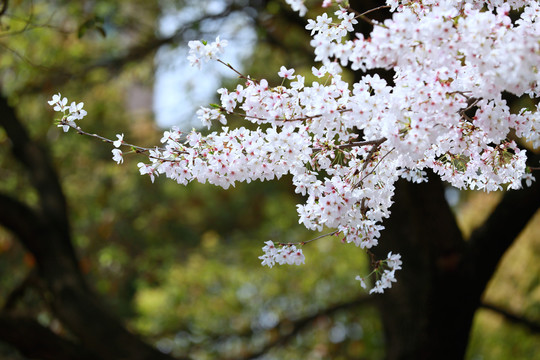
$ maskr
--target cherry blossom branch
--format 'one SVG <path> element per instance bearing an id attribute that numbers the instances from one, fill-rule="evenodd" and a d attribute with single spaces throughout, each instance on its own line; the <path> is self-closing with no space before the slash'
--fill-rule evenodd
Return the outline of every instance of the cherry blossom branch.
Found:
<path id="1" fill-rule="evenodd" d="M 375 152 L 379 149 L 381 144 L 386 140 L 386 138 L 382 138 L 377 142 L 375 142 L 372 146 L 365 159 L 364 163 L 360 172 L 362 172 L 367 168 L 368 164 L 371 160 Z M 362 178 L 361 182 L 363 180 Z"/>
<path id="2" fill-rule="evenodd" d="M 457 94 L 461 95 L 466 98 L 469 99 L 470 99 L 470 96 L 466 94 L 468 93 L 472 93 L 469 91 L 463 91 L 455 90 L 457 91 L 448 92 L 447 95 L 453 95 Z"/>
<path id="3" fill-rule="evenodd" d="M 361 18 L 359 17 L 365 16 L 370 13 L 382 9 L 387 9 L 391 7 L 392 6 L 387 5 L 383 5 L 366 11 L 357 15 L 355 18 Z M 356 13 L 358 13 L 358 12 L 350 7 L 348 9 Z"/>
<path id="4" fill-rule="evenodd" d="M 285 246 L 299 245 L 301 246 L 306 244 L 320 239 L 325 237 L 337 235 L 339 232 L 339 230 L 335 230 L 335 231 L 321 235 L 317 237 L 306 241 L 298 242 L 281 243 L 281 242 L 276 245 Z"/>
<path id="5" fill-rule="evenodd" d="M 305 204 L 298 204 L 299 221 L 309 229 L 339 229 L 348 242 L 367 249 L 377 245 L 384 217 L 389 213 L 393 188 L 397 173 L 411 181 L 422 180 L 423 169 L 428 167 L 454 186 L 491 191 L 505 186 L 516 189 L 534 180 L 530 170 L 522 168 L 529 155 L 506 140 L 511 129 L 538 148 L 540 137 L 535 130 L 539 107 L 508 116 L 510 109 L 504 102 L 496 101 L 499 94 L 507 90 L 517 95 L 528 92 L 537 99 L 538 91 L 520 80 L 536 76 L 538 59 L 524 50 L 527 46 L 512 46 L 521 39 L 533 42 L 538 38 L 533 15 L 516 27 L 504 12 L 487 13 L 480 29 L 485 34 L 505 33 L 483 50 L 467 22 L 456 21 L 466 17 L 473 21 L 477 9 L 463 14 L 463 5 L 456 5 L 455 16 L 447 16 L 447 7 L 431 4 L 428 11 L 419 10 L 416 14 L 421 33 L 400 30 L 410 28 L 410 18 L 397 16 L 383 25 L 367 18 L 367 14 L 386 7 L 382 6 L 363 13 L 341 10 L 336 13 L 341 22 L 335 25 L 326 13 L 308 21 L 306 29 L 312 31 L 316 60 L 328 65 L 310 71 L 319 79 L 326 76 L 327 80 L 304 85 L 305 78 L 282 66 L 277 76 L 284 79 L 279 87 L 271 87 L 264 78 L 258 83 L 218 58 L 228 42 L 217 37 L 214 42 L 190 41 L 188 61 L 197 68 L 211 60 L 220 62 L 247 82 L 233 91 L 219 89 L 221 104 L 198 110 L 197 115 L 204 125 L 211 127 L 216 120 L 225 126 L 222 132 L 213 132 L 206 137 L 195 130 L 180 144 L 180 133 L 166 137 L 165 149 L 139 148 L 139 152 L 149 152 L 151 164 L 138 163 L 140 174 L 150 174 L 151 180 L 160 173 L 184 185 L 193 181 L 206 182 L 226 188 L 242 181 L 267 180 L 291 173 L 296 192 L 308 196 Z M 262 264 L 271 267 L 277 264 L 301 265 L 305 258 L 300 247 L 305 243 L 275 244 L 269 239 L 263 248 Z M 398 255 L 389 253 L 386 260 L 372 262 L 378 280 L 371 292 L 381 292 L 395 281 L 394 271 L 400 269 L 401 261 Z M 351 69 L 363 71 L 379 68 L 394 68 L 397 74 L 392 85 L 377 75 L 365 75 L 351 88 L 340 75 L 342 67 L 350 65 Z M 69 112 L 62 126 L 67 129 L 77 121 L 86 114 L 81 103 L 66 107 L 67 100 L 58 94 L 49 102 L 58 111 Z M 271 124 L 253 131 L 245 128 L 228 129 L 226 114 L 237 115 L 254 122 Z M 358 22 L 357 17 L 377 26 L 368 38 L 346 39 Z M 328 106 L 340 107 L 333 116 L 313 115 L 287 119 L 292 108 L 295 115 L 309 113 L 310 109 L 324 109 Z M 395 145 L 382 146 L 387 129 L 397 130 L 401 137 L 395 139 Z M 498 66 L 498 72 L 480 72 L 480 63 L 492 63 Z M 189 154 L 178 156 L 179 164 L 169 164 L 155 157 L 173 158 L 184 150 Z M 358 141 L 354 128 L 362 129 L 372 140 Z M 119 148 L 124 136 L 114 141 L 90 134 Z M 500 49 L 510 48 L 518 54 L 509 60 Z M 384 161 L 396 149 L 406 156 Z M 113 149 L 113 161 L 122 162 L 121 150 Z M 390 177 L 371 182 L 363 180 L 376 174 Z M 518 77 L 503 75 L 516 68 L 521 69 Z M 437 76 L 424 76 L 435 68 L 441 69 Z M 347 117 L 336 113 L 359 109 Z M 287 127 L 287 121 L 305 121 Z M 467 113 L 478 109 L 473 120 Z M 448 36 L 440 36 L 439 30 L 449 31 Z M 454 88 L 474 90 L 451 92 Z M 298 79 L 287 86 L 285 80 Z M 440 49 L 436 55 L 431 52 L 434 47 Z M 367 191 L 352 191 L 360 186 Z M 338 233 L 333 232 L 309 241 Z M 462 164 L 468 171 L 457 168 Z"/>
<path id="6" fill-rule="evenodd" d="M 313 119 L 324 116 L 323 114 L 311 115 L 301 117 L 293 118 L 273 118 L 271 119 L 258 116 L 250 115 L 243 113 L 228 110 L 221 106 L 220 105 L 219 110 L 226 113 L 230 115 L 236 115 L 242 117 L 247 118 L 264 121 L 271 121 L 269 120 L 275 121 L 288 122 L 299 121 L 303 121 Z M 337 112 L 342 113 L 349 112 L 353 109 L 338 109 Z"/>
<path id="7" fill-rule="evenodd" d="M 374 172 L 384 159 L 386 157 L 396 148 L 392 148 L 380 159 L 372 170 L 368 173 L 363 176 L 360 180 L 353 188 L 354 189 L 360 186 L 362 186 L 363 180 L 364 180 L 369 176 L 374 173 Z M 366 159 L 366 162 L 364 162 L 364 166 L 362 170 L 362 171 L 365 170 L 366 164 L 368 163 Z"/>
<path id="8" fill-rule="evenodd" d="M 386 8 L 390 8 L 390 6 L 386 5 L 382 6 L 380 6 L 369 10 L 362 13 L 360 13 L 356 10 L 350 7 L 346 9 L 356 14 L 354 18 L 356 19 L 360 19 L 368 23 L 373 26 L 378 26 L 387 27 L 383 24 L 377 23 L 372 20 L 366 16 L 368 14 L 375 11 Z"/>
<path id="9" fill-rule="evenodd" d="M 230 64 L 225 62 L 218 58 L 216 61 L 224 65 L 238 75 L 239 78 L 244 79 L 248 81 L 252 81 L 257 84 L 259 84 L 259 81 L 255 79 L 250 78 L 250 77 L 245 75 L 240 72 Z"/>
<path id="10" fill-rule="evenodd" d="M 340 149 L 351 148 L 355 147 L 372 145 L 375 147 L 374 148 L 380 145 L 386 141 L 388 139 L 385 137 L 382 138 L 374 140 L 356 142 L 346 143 L 348 144 L 337 145 L 336 147 Z M 313 150 L 317 150 L 319 149 L 315 149 Z"/>
<path id="11" fill-rule="evenodd" d="M 110 139 L 94 133 L 90 133 L 85 131 L 80 127 L 69 123 L 63 119 L 58 123 L 63 126 L 68 126 L 74 129 L 78 134 L 96 138 L 104 142 L 113 144 L 116 142 Z M 155 150 L 156 148 L 146 148 L 121 141 L 121 146 L 127 146 L 133 149 L 137 153 L 143 153 L 148 152 L 151 150 Z M 165 150 L 162 148 L 157 148 L 157 149 L 161 150 Z"/>
<path id="12" fill-rule="evenodd" d="M 475 106 L 476 106 L 480 100 L 481 99 L 473 98 L 468 97 L 468 106 L 465 108 L 459 110 L 459 113 L 463 116 L 465 112 L 469 110 Z"/>

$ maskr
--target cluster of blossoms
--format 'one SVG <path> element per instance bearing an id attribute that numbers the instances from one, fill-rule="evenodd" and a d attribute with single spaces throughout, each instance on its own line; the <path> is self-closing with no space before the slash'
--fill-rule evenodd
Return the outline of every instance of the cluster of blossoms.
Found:
<path id="1" fill-rule="evenodd" d="M 401 269 L 402 262 L 400 254 L 393 254 L 389 252 L 386 260 L 380 261 L 378 263 L 373 271 L 377 279 L 373 288 L 370 289 L 370 294 L 375 293 L 383 293 L 385 288 L 391 288 L 393 282 L 396 282 L 395 275 L 395 271 Z M 360 281 L 361 285 L 364 289 L 367 289 L 367 286 L 363 277 L 357 276 L 356 280 Z"/>
<path id="2" fill-rule="evenodd" d="M 58 126 L 63 128 L 64 132 L 68 131 L 70 127 L 76 127 L 75 121 L 82 119 L 88 114 L 83 108 L 84 104 L 83 102 L 78 103 L 72 102 L 70 106 L 67 106 L 68 100 L 66 97 L 62 97 L 60 93 L 53 95 L 52 99 L 48 103 L 52 106 L 55 111 L 63 113 L 63 118 L 59 121 Z"/>
<path id="3" fill-rule="evenodd" d="M 264 254 L 258 258 L 262 260 L 262 265 L 266 265 L 272 268 L 276 263 L 282 265 L 282 264 L 297 265 L 304 264 L 305 260 L 305 257 L 301 249 L 297 248 L 294 244 L 286 244 L 276 247 L 274 243 L 270 240 L 264 243 L 266 244 L 263 248 Z"/>
<path id="4" fill-rule="evenodd" d="M 207 62 L 210 60 L 216 60 L 220 54 L 222 54 L 223 50 L 228 44 L 227 40 L 221 40 L 218 36 L 215 41 L 209 44 L 205 42 L 199 41 L 190 41 L 188 45 L 190 49 L 188 59 L 191 66 L 201 67 L 202 61 Z"/>
<path id="5" fill-rule="evenodd" d="M 360 15 L 341 7 L 335 14 L 336 19 L 324 14 L 308 22 L 316 58 L 323 66 L 312 69 L 313 77 L 322 79 L 307 85 L 305 76 L 295 74 L 295 69 L 281 68 L 278 74 L 283 80 L 280 86 L 271 86 L 268 81 L 248 78 L 233 90 L 219 89 L 220 105 L 199 110 L 196 115 L 208 128 L 217 121 L 223 125 L 221 130 L 204 136 L 195 130 L 185 134 L 176 128 L 164 133 L 162 147 L 148 150 L 150 163 L 139 163 L 140 173 L 153 177 L 163 174 L 183 185 L 193 181 L 206 182 L 227 188 L 239 181 L 270 180 L 290 173 L 297 193 L 306 196 L 305 204 L 298 204 L 299 221 L 309 229 L 334 228 L 344 241 L 367 250 L 378 244 L 383 219 L 389 216 L 396 182 L 400 177 L 415 182 L 426 181 L 426 170 L 430 169 L 455 187 L 490 191 L 504 188 L 519 189 L 524 179 L 528 184 L 535 179 L 526 166 L 527 154 L 511 137 L 520 137 L 536 148 L 540 146 L 540 105 L 513 113 L 501 94 L 506 92 L 536 100 L 540 97 L 540 6 L 539 2 L 517 1 L 503 4 L 497 1 L 425 1 L 401 2 L 388 0 L 394 16 L 381 24 L 375 23 L 370 37 L 352 33 Z M 264 265 L 304 263 L 303 253 L 295 247 L 286 246 L 276 249 L 272 242 L 267 242 L 261 259 Z M 400 256 L 390 253 L 375 273 L 378 278 L 372 292 L 379 292 L 393 284 L 395 271 L 401 268 Z M 218 38 L 214 43 L 190 42 L 190 63 L 195 66 L 216 57 L 226 43 Z M 395 73 L 392 85 L 377 75 L 367 75 L 351 86 L 340 76 L 345 66 L 357 71 L 380 68 L 391 69 Z M 225 127 L 228 114 L 238 115 L 259 126 L 256 130 Z M 513 22 L 508 14 L 512 7 L 523 7 L 520 18 Z M 289 1 L 302 13 L 303 1 Z M 487 4 L 493 11 L 481 10 Z M 118 145 L 125 145 L 121 137 Z"/>

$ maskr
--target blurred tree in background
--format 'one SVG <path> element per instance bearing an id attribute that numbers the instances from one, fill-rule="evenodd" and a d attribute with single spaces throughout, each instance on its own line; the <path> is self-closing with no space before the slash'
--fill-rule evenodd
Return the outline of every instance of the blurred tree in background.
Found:
<path id="1" fill-rule="evenodd" d="M 476 313 L 466 358 L 481 359 L 532 358 L 539 350 L 540 288 L 540 229 L 538 216 L 521 232 L 540 204 L 537 186 L 528 192 L 507 194 L 459 193 L 435 181 L 427 185 L 402 184 L 380 250 L 400 250 L 406 264 L 396 287 L 383 296 L 366 296 L 353 276 L 368 269 L 363 253 L 334 239 L 321 240 L 306 248 L 308 263 L 301 267 L 262 268 L 257 258 L 263 240 L 302 242 L 316 236 L 298 225 L 295 205 L 302 199 L 294 194 L 288 178 L 278 182 L 243 184 L 228 190 L 193 183 L 184 188 L 160 178 L 153 184 L 136 173 L 137 156 L 127 157 L 123 168 L 112 163 L 110 147 L 78 136 L 61 136 L 61 130 L 53 126 L 46 102 L 56 91 L 86 102 L 85 129 L 112 137 L 120 131 L 140 145 L 155 145 L 161 136 L 152 108 L 155 74 L 171 57 L 180 56 L 188 40 L 212 37 L 228 23 L 234 37 L 239 27 L 251 27 L 258 38 L 249 57 L 244 60 L 244 72 L 277 81 L 276 71 L 284 64 L 308 73 L 312 63 L 306 24 L 280 1 L 198 1 L 89 0 L 79 1 L 1 1 L 0 36 L 0 253 L 1 282 L 0 357 L 8 359 L 305 359 L 365 359 L 430 358 L 429 340 L 452 333 L 461 333 L 460 344 L 449 342 L 449 347 L 465 347 L 469 341 L 469 325 L 458 324 L 456 313 L 464 312 L 464 323 Z M 496 274 L 481 274 L 480 285 L 467 280 L 471 272 L 459 267 L 464 263 L 495 269 L 499 258 L 512 245 Z M 198 86 L 197 79 L 173 96 L 191 101 Z M 180 13 L 174 30 L 163 31 L 163 19 Z M 358 2 L 358 9 L 377 7 L 378 2 Z M 235 79 L 223 78 L 224 84 L 234 84 Z M 445 194 L 454 201 L 449 208 Z M 523 223 L 513 223 L 518 214 Z M 347 74 L 352 81 L 359 74 Z"/>

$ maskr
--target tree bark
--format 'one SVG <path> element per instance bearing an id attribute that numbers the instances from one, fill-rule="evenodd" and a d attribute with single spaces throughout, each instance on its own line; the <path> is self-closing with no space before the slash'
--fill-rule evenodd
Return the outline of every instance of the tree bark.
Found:
<path id="1" fill-rule="evenodd" d="M 451 211 L 444 198 L 444 189 L 441 181 L 432 176 L 428 183 L 414 184 L 403 181 L 398 183 L 392 215 L 385 223 L 386 228 L 382 234 L 381 240 L 376 252 L 378 256 L 384 257 L 388 251 L 396 251 L 402 254 L 404 269 L 397 274 L 398 280 L 394 287 L 381 296 L 379 304 L 385 331 L 387 359 L 462 359 L 465 355 L 474 314 L 480 305 L 481 297 L 488 281 L 493 275 L 502 256 L 540 206 L 540 187 L 537 182 L 532 188 L 506 193 L 501 203 L 481 227 L 466 242 L 462 237 Z"/>
<path id="2" fill-rule="evenodd" d="M 0 338 L 17 348 L 22 355 L 31 359 L 58 360 L 94 360 L 98 358 L 96 354 L 90 352 L 85 348 L 56 334 L 33 319 L 17 316 L 10 314 L 0 314 Z"/>

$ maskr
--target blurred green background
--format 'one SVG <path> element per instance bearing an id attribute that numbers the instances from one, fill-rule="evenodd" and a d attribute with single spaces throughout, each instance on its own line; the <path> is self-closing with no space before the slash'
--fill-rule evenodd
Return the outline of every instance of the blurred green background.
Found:
<path id="1" fill-rule="evenodd" d="M 228 190 L 195 183 L 183 187 L 161 177 L 153 185 L 148 177 L 138 175 L 136 164 L 145 157 L 136 155 L 126 156 L 124 165 L 116 165 L 111 159 L 112 146 L 56 128 L 52 122 L 57 116 L 45 102 L 59 91 L 71 101 L 84 101 L 88 116 L 79 123 L 87 131 L 113 138 L 116 133 L 125 133 L 127 141 L 146 147 L 158 144 L 163 129 L 157 125 L 152 104 L 156 70 L 167 68 L 166 56 L 155 57 L 157 50 L 187 54 L 186 41 L 214 36 L 215 29 L 230 16 L 241 16 L 243 26 L 250 26 L 257 36 L 252 53 L 236 65 L 245 72 L 277 84 L 280 64 L 308 74 L 311 67 L 309 37 L 301 21 L 280 1 L 182 1 L 104 0 L 60 1 L 10 1 L 6 12 L 0 16 L 0 79 L 3 93 L 35 140 L 47 146 L 66 194 L 74 243 L 86 278 L 127 326 L 164 352 L 174 355 L 188 354 L 195 359 L 242 359 L 260 355 L 262 359 L 383 359 L 386 350 L 378 310 L 353 278 L 368 271 L 367 259 L 362 251 L 335 238 L 326 238 L 305 246 L 306 265 L 269 268 L 260 266 L 261 247 L 267 239 L 286 242 L 306 241 L 318 235 L 299 226 L 295 205 L 301 203 L 288 178 L 266 183 L 241 184 Z M 484 298 L 530 320 L 540 320 L 540 220 L 538 216 L 506 255 Z M 522 324 L 513 324 L 498 313 L 484 308 L 476 313 L 467 359 L 531 359 L 540 354 L 540 336 Z M 34 261 L 12 234 L 0 227 L 0 304 L 34 267 Z M 22 166 L 13 159 L 5 131 L 0 128 L 0 192 L 13 194 L 29 205 L 36 205 L 37 197 Z M 460 192 L 453 207 L 464 235 L 479 225 L 500 199 L 500 194 Z M 28 291 L 17 306 L 60 334 L 63 328 L 36 292 Z M 168 37 L 157 31 L 164 16 L 183 11 L 187 6 L 198 10 L 187 17 L 204 19 L 185 25 Z M 203 71 L 196 74 L 192 85 L 170 91 L 170 95 L 186 101 L 208 74 Z M 7 359 L 24 359 L 14 348 L 0 342 L 0 357 Z M 225 86 L 235 86 L 237 79 L 226 77 L 220 79 Z M 192 116 L 178 125 L 190 128 L 194 124 Z"/>

